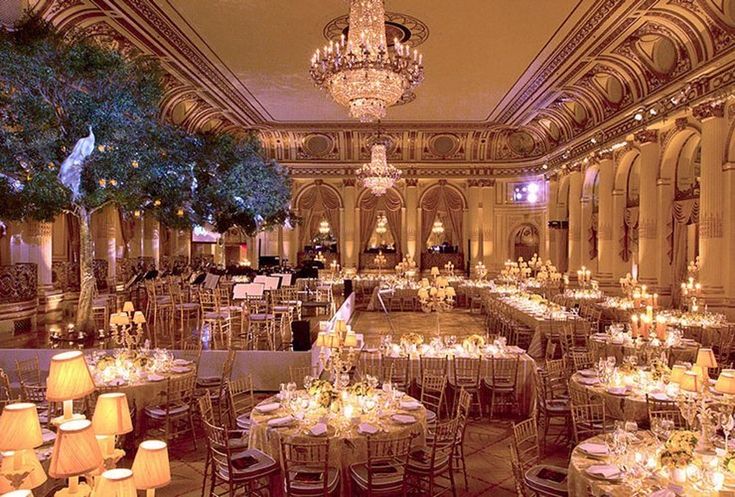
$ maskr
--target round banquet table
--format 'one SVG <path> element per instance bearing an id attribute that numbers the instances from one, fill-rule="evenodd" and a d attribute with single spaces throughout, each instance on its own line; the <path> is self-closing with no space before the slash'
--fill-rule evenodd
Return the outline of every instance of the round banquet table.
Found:
<path id="1" fill-rule="evenodd" d="M 367 436 L 360 433 L 357 428 L 360 422 L 370 423 L 379 430 L 376 435 L 388 433 L 398 436 L 411 433 L 416 435 L 412 444 L 412 449 L 424 447 L 427 424 L 425 407 L 421 406 L 417 409 L 409 411 L 391 408 L 386 410 L 374 420 L 363 415 L 362 422 L 356 416 L 351 424 L 341 417 L 330 416 L 327 422 L 328 430 L 325 436 L 330 439 L 329 461 L 330 465 L 340 467 L 342 480 L 342 496 L 351 496 L 349 473 L 349 465 L 367 460 Z M 289 409 L 282 404 L 277 410 L 265 413 L 259 411 L 260 406 L 278 402 L 277 396 L 273 396 L 258 404 L 252 411 L 250 416 L 249 447 L 257 449 L 269 455 L 276 461 L 280 461 L 280 446 L 281 440 L 294 437 L 313 440 L 321 438 L 311 434 L 310 430 L 327 412 L 326 408 L 315 409 L 313 414 L 309 413 L 303 420 L 297 419 L 292 424 L 281 427 L 272 427 L 267 424 L 269 420 L 290 415 Z M 409 414 L 417 420 L 410 424 L 399 424 L 390 418 L 395 414 Z M 383 392 L 378 392 L 380 397 L 379 404 L 383 402 Z M 404 396 L 401 400 L 414 400 L 408 396 Z"/>
<path id="2" fill-rule="evenodd" d="M 145 407 L 159 405 L 164 403 L 169 378 L 176 378 L 185 376 L 194 373 L 194 368 L 192 363 L 186 365 L 182 362 L 170 371 L 157 374 L 152 374 L 147 378 L 142 378 L 133 382 L 123 383 L 113 381 L 106 383 L 101 382 L 99 379 L 95 379 L 97 391 L 101 393 L 108 392 L 121 392 L 126 394 L 129 405 L 135 406 L 136 418 L 136 426 L 140 426 L 143 419 Z M 94 368 L 90 365 L 90 370 L 95 377 Z"/>
<path id="3" fill-rule="evenodd" d="M 586 390 L 590 396 L 594 396 L 602 399 L 606 407 L 606 411 L 612 418 L 627 421 L 636 421 L 639 425 L 648 423 L 648 413 L 645 393 L 641 393 L 635 390 L 631 390 L 626 395 L 611 393 L 607 391 L 608 386 L 598 383 L 593 382 L 598 379 L 594 377 L 585 377 L 579 372 L 575 372 L 570 379 L 574 387 Z"/>
<path id="4" fill-rule="evenodd" d="M 625 356 L 629 356 L 636 355 L 636 347 L 634 343 L 619 342 L 614 342 L 608 334 L 594 334 L 590 336 L 590 349 L 593 353 L 594 359 L 610 357 L 615 357 L 619 365 Z M 665 348 L 670 364 L 680 361 L 693 363 L 696 359 L 697 352 L 700 346 L 697 342 L 684 341 L 679 345 Z"/>
<path id="5" fill-rule="evenodd" d="M 586 444 L 599 444 L 603 446 L 611 441 L 611 434 L 599 435 L 586 440 L 573 449 L 568 468 L 568 497 L 606 496 L 611 497 L 629 497 L 633 495 L 652 495 L 656 490 L 669 488 L 672 483 L 667 469 L 658 468 L 656 452 L 663 444 L 650 431 L 640 431 L 633 435 L 626 451 L 617 461 L 615 455 L 599 456 L 589 456 L 580 448 Z M 609 480 L 590 475 L 587 470 L 594 465 L 610 465 L 618 467 L 632 463 L 637 454 L 645 464 L 650 460 L 652 463 L 647 473 L 641 473 L 641 481 L 640 491 L 636 494 L 630 478 L 622 474 L 618 479 Z M 696 485 L 690 479 L 680 485 L 682 490 L 675 495 L 706 497 L 713 497 L 731 495 L 732 489 L 727 482 L 725 488 L 719 492 L 703 480 Z M 662 493 L 656 495 L 670 495 Z"/>

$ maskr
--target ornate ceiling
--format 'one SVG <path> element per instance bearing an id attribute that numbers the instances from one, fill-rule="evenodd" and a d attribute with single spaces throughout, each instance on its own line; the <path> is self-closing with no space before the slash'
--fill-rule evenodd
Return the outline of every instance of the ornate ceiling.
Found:
<path id="1" fill-rule="evenodd" d="M 735 0 L 517 0 L 510 2 L 423 0 L 387 0 L 389 32 L 420 48 L 425 57 L 426 81 L 417 91 L 415 100 L 390 109 L 389 118 L 380 128 L 395 139 L 389 159 L 404 168 L 427 168 L 441 174 L 511 175 L 543 172 L 545 162 L 552 167 L 600 144 L 617 140 L 647 123 L 652 106 L 659 115 L 731 85 L 735 79 Z M 310 51 L 344 31 L 347 2 L 338 0 L 39 0 L 36 7 L 62 29 L 82 28 L 76 36 L 98 36 L 129 50 L 136 48 L 158 56 L 169 74 L 163 115 L 189 128 L 240 133 L 247 129 L 259 130 L 269 154 L 303 175 L 338 174 L 369 158 L 366 141 L 375 129 L 349 120 L 346 112 L 312 86 L 307 73 Z M 646 109 L 646 119 L 637 122 L 631 117 L 640 107 Z"/>

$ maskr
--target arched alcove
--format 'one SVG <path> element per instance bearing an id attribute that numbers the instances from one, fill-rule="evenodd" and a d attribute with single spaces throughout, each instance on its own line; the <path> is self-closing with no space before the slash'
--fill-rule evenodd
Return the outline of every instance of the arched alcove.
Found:
<path id="1" fill-rule="evenodd" d="M 513 260 L 518 260 L 519 256 L 526 260 L 530 260 L 534 254 L 539 254 L 540 244 L 540 234 L 538 228 L 534 225 L 530 223 L 523 223 L 512 230 L 509 241 L 510 247 L 509 253 L 511 254 Z"/>

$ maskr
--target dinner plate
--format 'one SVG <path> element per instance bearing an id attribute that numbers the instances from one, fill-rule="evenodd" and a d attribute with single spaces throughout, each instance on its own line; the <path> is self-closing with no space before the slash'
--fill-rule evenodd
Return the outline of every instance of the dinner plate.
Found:
<path id="1" fill-rule="evenodd" d="M 597 443 L 588 442 L 584 442 L 578 446 L 579 450 L 585 454 L 589 456 L 598 457 L 603 457 L 609 455 L 609 450 L 607 446 L 603 444 Z"/>
<path id="2" fill-rule="evenodd" d="M 587 369 L 583 369 L 579 371 L 579 374 L 584 377 L 596 377 L 598 372 L 594 369 L 588 368 Z"/>
<path id="3" fill-rule="evenodd" d="M 158 382 L 162 381 L 166 379 L 164 376 L 153 373 L 152 373 L 147 376 L 148 380 L 149 381 L 154 382 Z"/>
<path id="4" fill-rule="evenodd" d="M 622 396 L 626 396 L 630 393 L 626 387 L 608 387 L 606 391 L 611 394 L 613 395 Z"/>
<path id="5" fill-rule="evenodd" d="M 615 481 L 619 480 L 621 476 L 621 472 L 619 468 L 613 465 L 593 465 L 585 469 L 586 474 L 595 479 L 606 481 Z M 603 468 L 609 468 L 609 472 L 603 473 Z"/>
<path id="6" fill-rule="evenodd" d="M 399 424 L 412 424 L 416 422 L 416 418 L 415 417 L 411 415 L 401 414 L 395 414 L 391 416 L 391 419 L 395 422 Z"/>
<path id="7" fill-rule="evenodd" d="M 177 373 L 186 373 L 191 371 L 191 368 L 187 367 L 179 366 L 173 366 L 171 369 L 172 372 Z"/>

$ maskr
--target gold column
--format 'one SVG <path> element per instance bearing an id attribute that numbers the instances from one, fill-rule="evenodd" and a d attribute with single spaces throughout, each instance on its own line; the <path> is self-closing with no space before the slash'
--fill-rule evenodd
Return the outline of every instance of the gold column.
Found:
<path id="1" fill-rule="evenodd" d="M 479 260 L 480 244 L 480 236 L 482 227 L 481 193 L 480 188 L 481 180 L 468 180 L 469 193 L 468 197 L 469 209 L 468 221 L 467 225 L 469 230 L 470 252 L 468 261 L 471 267 Z"/>
<path id="2" fill-rule="evenodd" d="M 160 222 L 151 214 L 146 214 L 143 219 L 143 230 L 144 234 L 143 243 L 143 256 L 153 258 L 157 268 L 160 260 Z"/>
<path id="3" fill-rule="evenodd" d="M 568 255 L 569 253 L 568 266 L 568 272 L 575 272 L 581 265 L 581 252 L 582 248 L 581 237 L 581 212 L 582 174 L 578 169 L 571 172 L 569 176 L 569 226 L 568 230 L 569 236 Z"/>
<path id="4" fill-rule="evenodd" d="M 482 211 L 482 244 L 483 262 L 488 270 L 492 267 L 495 261 L 494 226 L 495 195 L 495 180 L 483 180 L 481 187 Z"/>
<path id="5" fill-rule="evenodd" d="M 657 233 L 660 226 L 657 220 L 657 193 L 656 184 L 658 176 L 660 146 L 658 142 L 658 130 L 639 130 L 635 135 L 635 139 L 639 143 L 640 155 L 640 191 L 639 214 L 639 252 L 638 261 L 639 273 L 638 280 L 650 286 L 656 285 L 657 279 L 657 262 L 659 255 L 657 251 Z"/>
<path id="6" fill-rule="evenodd" d="M 614 166 L 611 152 L 600 153 L 598 167 L 599 171 L 598 202 L 598 256 L 597 279 L 603 284 L 612 282 L 613 277 L 614 255 L 614 241 L 612 236 L 613 214 L 613 200 Z"/>
<path id="7" fill-rule="evenodd" d="M 613 285 L 621 278 L 625 276 L 631 269 L 632 261 L 624 261 L 620 254 L 622 250 L 620 242 L 623 236 L 624 227 L 623 227 L 626 205 L 626 191 L 622 189 L 614 189 L 612 193 L 612 208 L 613 210 L 611 218 L 612 226 L 611 233 L 612 231 Z"/>
<path id="8" fill-rule="evenodd" d="M 414 178 L 406 178 L 406 222 L 405 233 L 407 254 L 410 254 L 418 264 L 418 258 L 422 247 L 419 246 L 417 238 L 420 231 L 418 224 L 419 220 L 418 211 L 418 180 Z"/>
<path id="9" fill-rule="evenodd" d="M 354 178 L 342 179 L 342 191 L 344 204 L 342 225 L 342 229 L 344 236 L 340 249 L 343 253 L 343 265 L 347 267 L 357 267 L 357 248 L 355 238 L 356 230 L 359 230 L 356 225 L 355 213 L 356 207 L 356 181 Z"/>
<path id="10" fill-rule="evenodd" d="M 720 102 L 708 102 L 693 108 L 694 117 L 701 121 L 701 171 L 699 225 L 699 252 L 701 264 L 699 278 L 709 303 L 717 305 L 724 294 L 724 284 L 723 265 L 728 258 L 725 252 L 724 225 L 724 182 L 723 164 L 727 127 L 727 121 L 724 116 L 724 104 Z"/>

